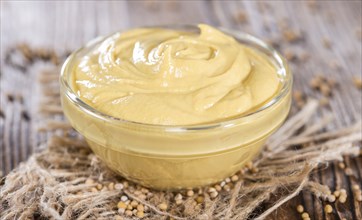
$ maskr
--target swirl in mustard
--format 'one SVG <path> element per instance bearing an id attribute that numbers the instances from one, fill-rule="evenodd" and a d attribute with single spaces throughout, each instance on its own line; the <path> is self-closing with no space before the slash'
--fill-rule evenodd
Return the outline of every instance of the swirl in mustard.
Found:
<path id="1" fill-rule="evenodd" d="M 200 33 L 158 28 L 147 28 L 135 29 L 113 35 L 107 38 L 89 53 L 80 58 L 74 68 L 73 88 L 82 100 L 102 113 L 126 120 L 149 124 L 172 125 L 191 125 L 212 122 L 250 113 L 260 107 L 272 98 L 280 90 L 280 82 L 276 69 L 262 53 L 239 43 L 235 39 L 212 27 L 200 24 Z"/>

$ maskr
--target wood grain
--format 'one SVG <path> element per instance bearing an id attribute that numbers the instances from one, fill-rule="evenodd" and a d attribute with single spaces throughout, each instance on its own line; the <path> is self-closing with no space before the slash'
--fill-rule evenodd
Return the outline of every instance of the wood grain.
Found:
<path id="1" fill-rule="evenodd" d="M 279 46 L 280 52 L 292 51 L 298 55 L 306 53 L 310 56 L 309 60 L 291 62 L 291 67 L 295 77 L 294 89 L 303 91 L 309 96 L 321 98 L 321 94 L 310 89 L 309 82 L 314 76 L 320 74 L 338 81 L 339 85 L 335 90 L 329 106 L 318 113 L 320 117 L 331 112 L 335 117 L 329 129 L 348 125 L 361 118 L 362 104 L 362 94 L 352 85 L 352 77 L 361 77 L 362 67 L 362 50 L 361 40 L 356 35 L 356 31 L 362 27 L 362 1 L 319 1 L 315 4 L 303 1 L 158 1 L 147 1 L 7 1 L 1 1 L 1 40 L 0 111 L 0 171 L 6 174 L 37 149 L 38 144 L 46 140 L 47 135 L 37 133 L 36 124 L 40 120 L 37 107 L 39 90 L 36 81 L 40 63 L 33 64 L 25 73 L 4 63 L 7 50 L 20 42 L 28 42 L 31 46 L 52 48 L 61 53 L 78 48 L 88 41 L 97 36 L 133 27 L 152 25 L 203 23 L 235 29 L 250 33 L 266 40 L 273 39 Z M 334 205 L 335 213 L 327 214 L 323 212 L 324 203 L 307 192 L 303 192 L 270 216 L 271 219 L 296 219 L 300 218 L 295 209 L 296 204 L 303 204 L 313 219 L 361 219 L 361 203 L 356 203 L 353 197 L 349 197 L 347 203 Z M 346 158 L 346 164 L 354 170 L 354 176 L 348 176 L 334 163 L 313 173 L 312 179 L 328 185 L 333 189 L 346 188 L 352 196 L 350 185 L 353 183 L 362 186 L 362 157 L 357 158 Z M 282 24 L 303 33 L 303 41 L 288 44 L 282 37 Z M 247 22 L 236 22 L 235 17 L 239 12 L 247 15 Z M 331 42 L 331 48 L 326 48 L 323 44 L 323 38 Z M 24 110 L 30 115 L 30 121 L 23 115 Z M 331 63 L 338 63 L 339 68 L 332 67 Z"/>

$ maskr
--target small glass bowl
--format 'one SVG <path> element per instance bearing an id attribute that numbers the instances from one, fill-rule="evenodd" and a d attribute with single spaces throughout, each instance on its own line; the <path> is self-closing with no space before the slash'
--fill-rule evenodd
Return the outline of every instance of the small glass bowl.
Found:
<path id="1" fill-rule="evenodd" d="M 249 114 L 235 117 L 220 122 L 186 126 L 174 126 L 138 123 L 110 116 L 98 111 L 81 100 L 71 87 L 73 78 L 72 70 L 76 60 L 90 52 L 92 48 L 96 47 L 107 37 L 95 39 L 70 55 L 63 65 L 60 78 L 62 107 L 66 116 L 74 128 L 84 136 L 91 149 L 113 170 L 130 180 L 151 188 L 160 189 L 174 189 L 198 187 L 218 182 L 240 170 L 244 164 L 253 159 L 261 150 L 266 140 L 285 120 L 290 110 L 291 102 L 292 75 L 284 58 L 274 49 L 261 40 L 250 35 L 238 31 L 219 28 L 224 32 L 234 37 L 239 42 L 263 53 L 276 68 L 282 85 L 280 92 L 261 108 Z M 168 28 L 198 32 L 198 27 L 193 25 L 185 25 L 181 26 L 162 26 Z"/>

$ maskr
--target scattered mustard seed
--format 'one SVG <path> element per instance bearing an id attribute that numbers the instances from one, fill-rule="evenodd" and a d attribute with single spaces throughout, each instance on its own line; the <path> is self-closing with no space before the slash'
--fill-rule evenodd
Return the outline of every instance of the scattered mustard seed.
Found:
<path id="1" fill-rule="evenodd" d="M 162 203 L 158 205 L 158 207 L 159 209 L 164 211 L 167 210 L 168 207 L 166 203 Z"/>
<path id="2" fill-rule="evenodd" d="M 353 190 L 356 191 L 360 189 L 359 185 L 357 184 L 353 184 L 352 187 Z"/>
<path id="3" fill-rule="evenodd" d="M 334 191 L 333 195 L 337 198 L 339 197 L 341 193 L 339 192 L 341 191 L 338 190 Z"/>
<path id="4" fill-rule="evenodd" d="M 353 175 L 353 170 L 352 169 L 348 167 L 348 168 L 345 169 L 345 171 L 346 175 L 350 176 Z"/>
<path id="5" fill-rule="evenodd" d="M 85 182 L 85 184 L 90 185 L 94 184 L 96 182 L 92 179 L 90 179 L 88 178 Z"/>
<path id="6" fill-rule="evenodd" d="M 244 11 L 238 11 L 234 16 L 234 18 L 235 22 L 240 23 L 247 23 L 248 21 L 248 16 L 246 12 Z"/>
<path id="7" fill-rule="evenodd" d="M 121 196 L 121 201 L 125 202 L 126 201 L 128 200 L 128 197 L 126 196 Z"/>
<path id="8" fill-rule="evenodd" d="M 136 208 L 138 206 L 138 202 L 134 200 L 132 200 L 130 204 L 133 208 Z"/>
<path id="9" fill-rule="evenodd" d="M 329 64 L 330 68 L 334 70 L 338 70 L 342 68 L 341 67 L 340 63 L 335 60 L 333 60 L 329 62 Z"/>
<path id="10" fill-rule="evenodd" d="M 192 190 L 188 190 L 187 192 L 187 196 L 190 197 L 192 197 L 194 195 L 194 191 Z"/>
<path id="11" fill-rule="evenodd" d="M 347 198 L 348 197 L 344 196 L 341 195 L 338 199 L 339 202 L 341 203 L 345 203 L 347 199 Z"/>
<path id="12" fill-rule="evenodd" d="M 362 79 L 360 78 L 354 77 L 353 80 L 353 82 L 356 88 L 360 90 L 362 90 Z"/>
<path id="13" fill-rule="evenodd" d="M 325 97 L 322 97 L 319 102 L 321 106 L 327 106 L 329 103 L 329 99 Z"/>
<path id="14" fill-rule="evenodd" d="M 362 29 L 361 28 L 357 28 L 356 31 L 356 35 L 357 39 L 361 41 L 362 39 Z"/>
<path id="15" fill-rule="evenodd" d="M 325 48 L 330 49 L 331 47 L 331 41 L 327 38 L 322 38 L 322 43 Z"/>
<path id="16" fill-rule="evenodd" d="M 212 192 L 210 194 L 211 199 L 212 198 L 216 198 L 218 196 L 218 192 L 216 191 Z"/>
<path id="17" fill-rule="evenodd" d="M 307 212 L 303 212 L 301 215 L 301 216 L 303 219 L 308 218 L 309 218 L 309 214 Z"/>
<path id="18" fill-rule="evenodd" d="M 301 34 L 298 32 L 288 28 L 284 30 L 282 34 L 284 39 L 289 42 L 292 43 L 297 41 L 301 39 Z"/>
<path id="19" fill-rule="evenodd" d="M 231 177 L 231 181 L 234 182 L 238 181 L 239 179 L 240 178 L 236 175 L 234 175 Z"/>
<path id="20" fill-rule="evenodd" d="M 324 84 L 324 83 L 320 85 L 320 89 L 322 94 L 325 96 L 330 96 L 332 92 L 331 89 L 328 84 Z"/>
<path id="21" fill-rule="evenodd" d="M 285 58 L 289 61 L 293 61 L 297 58 L 296 53 L 289 48 L 287 48 L 284 52 L 284 54 Z"/>
<path id="22" fill-rule="evenodd" d="M 125 213 L 126 216 L 132 216 L 133 214 L 134 213 L 130 210 L 126 210 Z"/>
<path id="23" fill-rule="evenodd" d="M 333 212 L 333 209 L 331 205 L 327 204 L 324 209 L 325 212 L 328 213 L 328 214 Z"/>
<path id="24" fill-rule="evenodd" d="M 329 203 L 330 201 L 331 203 L 336 201 L 336 196 L 334 195 L 329 195 L 327 199 L 328 199 Z"/>
<path id="25" fill-rule="evenodd" d="M 98 183 L 96 187 L 99 191 L 100 190 L 103 188 L 103 185 Z"/>
<path id="26" fill-rule="evenodd" d="M 203 196 L 199 196 L 196 198 L 196 202 L 200 204 L 203 203 L 204 199 L 204 197 Z"/>
<path id="27" fill-rule="evenodd" d="M 144 209 L 144 206 L 142 204 L 138 204 L 140 205 L 137 205 L 137 209 L 138 211 L 142 211 L 143 213 Z"/>
<path id="28" fill-rule="evenodd" d="M 304 207 L 302 205 L 298 205 L 296 209 L 297 209 L 298 213 L 303 213 L 304 211 Z"/>
<path id="29" fill-rule="evenodd" d="M 346 166 L 345 165 L 343 162 L 339 162 L 338 165 L 340 169 L 345 169 Z"/>
<path id="30" fill-rule="evenodd" d="M 108 184 L 108 189 L 110 190 L 114 190 L 114 185 L 116 185 L 112 182 Z"/>
<path id="31" fill-rule="evenodd" d="M 219 185 L 215 185 L 214 187 L 216 190 L 216 191 L 220 192 L 222 189 L 223 188 Z"/>
<path id="32" fill-rule="evenodd" d="M 144 216 L 144 212 L 142 211 L 138 211 L 136 214 L 138 218 L 143 218 Z"/>
<path id="33" fill-rule="evenodd" d="M 117 207 L 120 208 L 126 209 L 127 205 L 127 204 L 121 201 L 117 203 Z"/>

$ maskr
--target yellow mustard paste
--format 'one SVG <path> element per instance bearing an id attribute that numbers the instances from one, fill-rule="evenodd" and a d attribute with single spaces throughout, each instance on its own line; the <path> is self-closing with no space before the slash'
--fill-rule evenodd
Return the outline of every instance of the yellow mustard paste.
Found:
<path id="1" fill-rule="evenodd" d="M 170 125 L 190 125 L 216 121 L 253 112 L 272 98 L 280 89 L 280 82 L 276 69 L 264 55 L 256 50 L 239 43 L 233 38 L 214 28 L 207 25 L 199 25 L 200 33 L 187 32 L 176 30 L 156 28 L 143 28 L 130 30 L 122 33 L 117 33 L 104 40 L 101 44 L 79 60 L 73 72 L 73 88 L 82 100 L 99 111 L 108 115 L 125 120 L 149 124 Z"/>
<path id="2" fill-rule="evenodd" d="M 61 97 L 64 113 L 73 127 L 84 136 L 94 153 L 112 169 L 128 179 L 149 187 L 160 189 L 175 189 L 202 186 L 220 181 L 240 170 L 242 166 L 258 154 L 267 138 L 281 125 L 287 116 L 291 105 L 291 88 L 292 78 L 284 59 L 275 51 L 257 39 L 236 31 L 227 31 L 234 34 L 242 44 L 226 34 L 207 25 L 199 25 L 199 33 L 195 27 L 182 27 L 185 31 L 157 28 L 144 28 L 115 33 L 111 36 L 93 41 L 70 56 L 63 66 L 61 78 Z"/>

